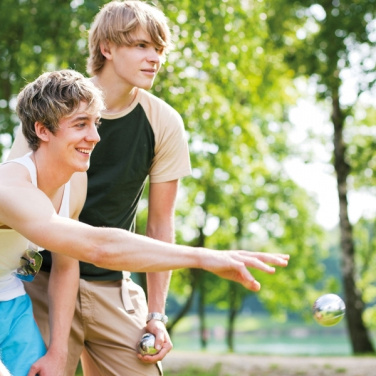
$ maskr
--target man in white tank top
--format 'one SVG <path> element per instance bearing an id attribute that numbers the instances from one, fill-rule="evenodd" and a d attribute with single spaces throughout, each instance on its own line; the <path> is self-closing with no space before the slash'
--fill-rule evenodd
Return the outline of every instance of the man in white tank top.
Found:
<path id="1" fill-rule="evenodd" d="M 236 282 L 253 291 L 259 291 L 260 285 L 247 269 L 253 267 L 268 273 L 274 273 L 275 268 L 268 265 L 287 266 L 289 255 L 239 251 L 220 251 L 170 244 L 134 234 L 128 231 L 115 228 L 95 227 L 70 219 L 77 218 L 85 199 L 86 187 L 81 178 L 76 181 L 76 172 L 85 172 L 89 166 L 90 154 L 99 140 L 97 127 L 103 105 L 100 91 L 79 73 L 69 70 L 46 73 L 30 84 L 20 93 L 17 106 L 17 113 L 22 123 L 22 130 L 32 153 L 0 166 L 0 319 L 5 318 L 0 335 L 0 359 L 11 372 L 18 376 L 26 376 L 32 363 L 32 375 L 41 374 L 55 376 L 62 376 L 67 353 L 67 343 L 77 290 L 78 276 L 78 265 L 71 258 L 77 259 L 105 269 L 135 272 L 157 272 L 185 268 L 200 268 Z M 46 356 L 43 342 L 33 320 L 30 302 L 16 278 L 29 279 L 36 274 L 41 262 L 39 247 L 51 250 L 54 254 L 48 290 L 51 333 L 47 346 L 48 350 Z M 19 325 L 18 320 L 25 312 L 29 322 Z M 22 337 L 26 342 L 18 347 L 17 340 Z M 74 192 L 69 200 L 69 181 Z M 14 332 L 8 332 L 8 328 L 13 328 Z M 43 290 L 40 295 L 48 293 Z"/>
<path id="2" fill-rule="evenodd" d="M 103 105 L 100 91 L 81 75 L 73 71 L 63 71 L 44 75 L 24 89 L 19 96 L 18 111 L 25 123 L 32 122 L 25 130 L 31 132 L 31 146 L 33 151 L 20 158 L 1 165 L 1 180 L 4 186 L 17 184 L 17 196 L 27 198 L 27 192 L 30 187 L 39 188 L 39 192 L 50 199 L 51 209 L 60 215 L 77 219 L 86 195 L 76 196 L 71 200 L 72 206 L 70 214 L 70 179 L 73 171 L 84 171 L 88 168 L 89 154 L 99 139 L 95 125 Z M 54 375 L 61 375 L 65 366 L 70 322 L 73 316 L 74 302 L 78 285 L 78 261 L 57 253 L 53 255 L 53 270 L 49 287 L 50 322 L 51 332 L 47 355 L 45 345 L 33 317 L 30 299 L 25 292 L 23 281 L 31 281 L 40 266 L 43 254 L 38 252 L 38 246 L 32 243 L 11 224 L 14 219 L 10 217 L 5 221 L 0 218 L 0 327 L 0 359 L 13 375 L 27 375 L 32 365 L 40 358 L 39 362 L 34 365 L 33 372 Z M 47 155 L 50 167 L 45 163 L 39 149 L 41 143 L 51 145 Z M 70 155 L 74 152 L 83 154 L 78 161 Z M 34 217 L 38 217 L 39 209 L 34 208 Z M 19 220 L 26 219 L 22 214 Z M 64 164 L 57 162 L 64 159 Z M 82 147 L 77 151 L 77 145 Z M 72 185 L 76 184 L 73 178 Z M 45 295 L 47 290 L 40 294 Z"/>

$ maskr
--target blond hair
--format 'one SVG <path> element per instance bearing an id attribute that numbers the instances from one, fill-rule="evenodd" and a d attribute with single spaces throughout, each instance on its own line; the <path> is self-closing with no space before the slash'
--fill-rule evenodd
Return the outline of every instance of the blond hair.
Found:
<path id="1" fill-rule="evenodd" d="M 48 72 L 41 75 L 34 81 L 25 86 L 18 96 L 18 101 L 16 109 L 19 118 L 22 124 L 22 130 L 31 150 L 36 151 L 40 144 L 40 140 L 35 131 L 35 123 L 40 122 L 54 135 L 59 127 L 59 120 L 70 115 L 77 111 L 82 101 L 87 103 L 87 111 L 94 114 L 104 109 L 103 94 L 90 80 L 74 70 L 62 70 L 60 71 Z"/>
<path id="2" fill-rule="evenodd" d="M 103 6 L 95 18 L 89 33 L 89 56 L 87 64 L 87 72 L 91 75 L 95 75 L 100 72 L 104 65 L 105 59 L 101 52 L 100 45 L 102 43 L 112 42 L 117 46 L 132 46 L 134 42 L 133 36 L 139 27 L 149 34 L 153 43 L 161 52 L 165 56 L 171 46 L 171 36 L 166 17 L 161 10 L 142 1 L 112 1 Z"/>

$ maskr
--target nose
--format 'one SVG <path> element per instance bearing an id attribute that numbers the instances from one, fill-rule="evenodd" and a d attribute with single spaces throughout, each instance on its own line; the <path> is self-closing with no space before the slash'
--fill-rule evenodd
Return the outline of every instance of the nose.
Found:
<path id="1" fill-rule="evenodd" d="M 87 141 L 95 143 L 95 144 L 99 142 L 100 140 L 100 138 L 97 127 L 95 123 L 92 123 L 90 127 L 87 135 L 86 138 Z"/>
<path id="2" fill-rule="evenodd" d="M 156 50 L 152 45 L 149 50 L 148 59 L 149 62 L 152 62 L 157 64 L 159 63 L 161 58 L 161 54 L 157 51 Z"/>

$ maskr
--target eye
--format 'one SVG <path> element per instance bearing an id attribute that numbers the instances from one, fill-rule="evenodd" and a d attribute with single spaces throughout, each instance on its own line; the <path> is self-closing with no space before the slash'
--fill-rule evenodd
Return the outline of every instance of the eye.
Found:
<path id="1" fill-rule="evenodd" d="M 100 120 L 99 120 L 95 122 L 95 125 L 97 129 L 99 128 L 102 123 Z"/>

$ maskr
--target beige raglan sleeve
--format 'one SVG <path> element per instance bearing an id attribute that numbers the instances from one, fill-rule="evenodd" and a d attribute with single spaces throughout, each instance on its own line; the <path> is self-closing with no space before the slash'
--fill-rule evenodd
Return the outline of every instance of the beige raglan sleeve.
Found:
<path id="1" fill-rule="evenodd" d="M 158 99 L 159 111 L 153 111 L 153 115 L 151 121 L 155 136 L 155 156 L 150 171 L 150 183 L 160 183 L 178 179 L 191 174 L 191 168 L 187 136 L 184 127 L 183 120 L 179 113 L 163 101 Z"/>

